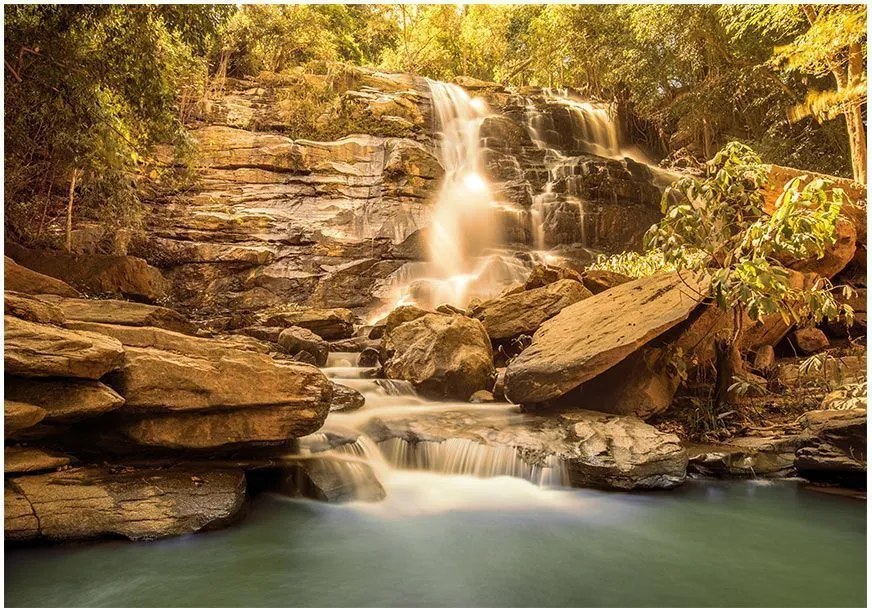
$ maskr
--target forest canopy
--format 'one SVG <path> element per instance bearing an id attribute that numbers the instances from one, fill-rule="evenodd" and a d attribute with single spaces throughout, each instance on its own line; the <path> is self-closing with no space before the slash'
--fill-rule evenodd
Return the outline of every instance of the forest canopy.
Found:
<path id="1" fill-rule="evenodd" d="M 5 25 L 5 118 L 7 223 L 18 238 L 36 237 L 47 219 L 61 212 L 53 202 L 76 182 L 78 205 L 127 209 L 163 172 L 154 152 L 158 144 L 173 144 L 181 154 L 187 145 L 183 125 L 220 78 L 280 72 L 315 62 L 348 63 L 448 80 L 464 76 L 516 86 L 569 87 L 586 96 L 618 105 L 630 119 L 625 126 L 659 158 L 680 150 L 706 161 L 726 142 L 736 140 L 753 147 L 765 161 L 865 180 L 866 5 L 334 5 L 171 6 L 21 5 L 7 7 Z"/>

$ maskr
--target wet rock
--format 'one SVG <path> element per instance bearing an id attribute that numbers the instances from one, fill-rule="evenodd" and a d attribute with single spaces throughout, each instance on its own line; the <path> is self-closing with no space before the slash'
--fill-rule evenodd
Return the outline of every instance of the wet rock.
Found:
<path id="1" fill-rule="evenodd" d="M 358 366 L 363 367 L 376 367 L 380 365 L 379 356 L 379 351 L 375 348 L 369 347 L 361 351 L 358 361 Z"/>
<path id="2" fill-rule="evenodd" d="M 584 300 L 592 295 L 578 280 L 563 279 L 538 288 L 530 289 L 484 302 L 472 311 L 472 316 L 481 321 L 492 340 L 504 340 L 524 334 L 532 334 L 546 321 L 568 306 Z"/>
<path id="3" fill-rule="evenodd" d="M 813 328 L 803 328 L 795 330 L 793 336 L 795 342 L 799 349 L 806 354 L 813 354 L 829 347 L 829 341 L 824 333 L 820 329 L 812 327 Z"/>
<path id="4" fill-rule="evenodd" d="M 475 391 L 491 388 L 495 371 L 492 360 L 493 355 L 490 340 L 483 326 L 479 321 L 460 315 L 445 315 L 438 313 L 432 313 L 400 325 L 385 334 L 382 345 L 385 376 L 390 379 L 410 381 L 422 394 L 438 398 L 452 398 L 467 400 Z"/>
<path id="5" fill-rule="evenodd" d="M 801 441 L 800 436 L 776 436 L 765 437 L 741 437 L 732 439 L 725 444 L 691 446 L 688 450 L 690 455 L 689 468 L 695 472 L 703 475 L 722 477 L 782 477 L 795 474 L 795 452 Z"/>
<path id="6" fill-rule="evenodd" d="M 186 534 L 227 525 L 241 514 L 245 501 L 245 476 L 240 470 L 138 470 L 114 472 L 105 468 L 78 468 L 67 471 L 19 477 L 8 481 L 5 491 L 5 536 L 7 541 L 38 540 L 67 541 L 119 536 L 133 540 L 147 540 Z"/>
<path id="7" fill-rule="evenodd" d="M 30 322 L 62 325 L 66 319 L 63 313 L 57 306 L 34 297 L 15 292 L 5 291 L 4 296 L 4 314 L 13 316 Z"/>
<path id="8" fill-rule="evenodd" d="M 352 462 L 328 458 L 316 458 L 299 461 L 284 477 L 276 490 L 291 497 L 301 496 L 325 502 L 336 503 L 355 501 L 376 502 L 384 499 L 387 494 L 368 464 L 360 462 Z"/>
<path id="9" fill-rule="evenodd" d="M 628 282 L 632 280 L 631 278 L 616 272 L 601 270 L 586 270 L 582 276 L 581 279 L 586 288 L 594 294 L 598 294 L 617 286 Z"/>
<path id="10" fill-rule="evenodd" d="M 283 330 L 279 336 L 278 344 L 283 347 L 288 354 L 295 355 L 303 351 L 311 354 L 315 365 L 322 366 L 326 363 L 329 351 L 329 347 L 327 342 L 311 331 L 301 327 L 291 327 Z"/>
<path id="11" fill-rule="evenodd" d="M 73 461 L 69 456 L 48 452 L 38 448 L 6 446 L 4 450 L 4 474 L 11 475 L 29 474 L 54 470 L 69 464 Z"/>
<path id="12" fill-rule="evenodd" d="M 213 350 L 203 352 L 198 355 L 175 353 L 154 348 L 126 347 L 123 368 L 110 378 L 110 384 L 126 399 L 125 410 L 154 413 L 237 408 L 251 408 L 286 405 L 292 410 L 299 408 L 310 419 L 323 418 L 327 411 L 331 393 L 329 381 L 317 368 L 305 364 L 275 359 L 263 354 L 216 346 Z"/>
<path id="13" fill-rule="evenodd" d="M 87 322 L 142 327 L 154 327 L 189 334 L 196 333 L 194 326 L 180 314 L 170 309 L 163 307 L 121 300 L 54 299 L 50 301 L 60 308 L 68 322 Z"/>
<path id="14" fill-rule="evenodd" d="M 833 482 L 854 487 L 865 487 L 866 483 L 867 433 L 865 408 L 851 410 L 818 410 L 807 412 L 799 420 L 807 437 L 796 451 L 796 469 L 800 475 L 813 481 Z"/>
<path id="15" fill-rule="evenodd" d="M 71 286 L 64 282 L 55 278 L 36 272 L 17 263 L 6 255 L 4 259 L 4 289 L 29 294 L 48 294 L 66 297 L 78 297 L 79 293 Z"/>
<path id="16" fill-rule="evenodd" d="M 306 363 L 315 366 L 317 365 L 317 361 L 315 357 L 311 352 L 305 351 L 300 351 L 292 357 L 292 360 L 303 363 Z"/>
<path id="17" fill-rule="evenodd" d="M 46 414 L 45 410 L 37 406 L 30 404 L 8 400 L 4 400 L 4 431 L 6 438 L 19 431 L 33 426 L 37 424 L 44 418 Z"/>
<path id="18" fill-rule="evenodd" d="M 4 360 L 6 373 L 27 376 L 66 376 L 97 379 L 120 365 L 123 355 L 122 345 L 118 340 L 95 333 L 71 330 L 49 325 L 33 323 L 10 316 L 5 316 L 5 339 Z"/>
<path id="19" fill-rule="evenodd" d="M 99 381 L 68 378 L 23 378 L 7 377 L 5 390 L 7 398 L 41 407 L 45 412 L 44 419 L 49 422 L 72 422 L 100 415 L 121 407 L 124 403 L 124 399 L 109 387 Z"/>
<path id="20" fill-rule="evenodd" d="M 483 476 L 504 475 L 518 476 L 542 483 L 549 479 L 565 485 L 623 490 L 668 488 L 682 483 L 686 477 L 687 454 L 675 435 L 664 433 L 634 417 L 618 417 L 590 411 L 577 411 L 548 416 L 521 414 L 507 408 L 501 411 L 468 409 L 402 417 L 372 418 L 364 430 L 390 454 L 405 456 L 394 465 L 451 473 Z M 402 450 L 390 445 L 400 441 L 406 443 Z M 458 453 L 477 456 L 459 458 Z"/>
<path id="21" fill-rule="evenodd" d="M 151 266 L 143 259 L 124 255 L 75 255 L 62 252 L 30 250 L 13 245 L 9 253 L 19 263 L 31 269 L 78 287 L 83 291 L 95 295 L 112 295 L 152 302 L 166 297 L 169 285 L 158 269 Z"/>
<path id="22" fill-rule="evenodd" d="M 534 334 L 532 344 L 509 364 L 506 375 L 506 395 L 511 402 L 528 404 L 556 399 L 615 365 L 646 343 L 687 318 L 700 302 L 702 289 L 699 285 L 692 289 L 685 284 L 694 282 L 688 277 L 680 278 L 674 273 L 662 273 L 620 285 L 568 307 L 542 325 Z"/>
<path id="23" fill-rule="evenodd" d="M 352 337 L 354 333 L 354 323 L 358 320 L 350 310 L 339 308 L 331 309 L 297 308 L 269 314 L 264 321 L 264 325 L 269 326 L 287 327 L 296 326 L 309 330 L 326 340 L 333 340 Z"/>
<path id="24" fill-rule="evenodd" d="M 357 410 L 361 408 L 365 405 L 365 399 L 363 395 L 357 391 L 341 384 L 333 382 L 333 395 L 330 407 L 330 412 L 345 412 Z"/>

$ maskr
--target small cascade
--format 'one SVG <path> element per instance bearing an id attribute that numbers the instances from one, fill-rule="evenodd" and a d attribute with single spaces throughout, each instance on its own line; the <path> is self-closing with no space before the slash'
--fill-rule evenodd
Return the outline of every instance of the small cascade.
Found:
<path id="1" fill-rule="evenodd" d="M 554 455 L 545 457 L 539 466 L 529 465 L 517 447 L 490 445 L 462 437 L 424 439 L 425 435 L 383 437 L 378 443 L 366 432 L 373 421 L 415 420 L 416 415 L 457 416 L 472 416 L 476 419 L 493 421 L 501 426 L 517 419 L 517 407 L 505 404 L 478 404 L 429 401 L 418 396 L 409 382 L 367 377 L 373 369 L 356 367 L 357 353 L 338 352 L 330 354 L 324 373 L 334 381 L 359 391 L 365 398 L 364 407 L 356 411 L 331 413 L 320 431 L 299 439 L 299 452 L 288 457 L 288 463 L 299 462 L 312 475 L 330 479 L 329 486 L 335 493 L 339 487 L 344 498 L 365 501 L 378 500 L 398 484 L 407 489 L 414 481 L 409 472 L 418 471 L 430 475 L 421 478 L 421 483 L 433 484 L 432 476 L 462 476 L 482 478 L 510 477 L 524 480 L 543 488 L 556 488 L 568 485 L 568 474 L 560 458 Z"/>

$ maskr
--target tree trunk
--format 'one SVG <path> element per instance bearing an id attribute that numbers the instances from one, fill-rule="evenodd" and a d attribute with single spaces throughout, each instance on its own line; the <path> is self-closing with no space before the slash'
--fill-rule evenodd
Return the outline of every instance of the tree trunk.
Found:
<path id="1" fill-rule="evenodd" d="M 71 239 L 72 225 L 72 218 L 74 197 L 76 185 L 80 173 L 80 169 L 74 169 L 73 172 L 69 192 L 66 219 L 66 251 L 70 254 L 72 245 Z"/>
<path id="2" fill-rule="evenodd" d="M 867 160 L 866 137 L 865 129 L 863 124 L 861 104 L 859 100 L 851 99 L 845 112 L 851 148 L 852 166 L 855 181 L 865 185 L 867 181 L 867 173 L 866 164 Z M 853 89 L 864 84 L 865 62 L 860 45 L 854 44 L 849 47 L 849 58 L 847 72 L 847 86 Z"/>

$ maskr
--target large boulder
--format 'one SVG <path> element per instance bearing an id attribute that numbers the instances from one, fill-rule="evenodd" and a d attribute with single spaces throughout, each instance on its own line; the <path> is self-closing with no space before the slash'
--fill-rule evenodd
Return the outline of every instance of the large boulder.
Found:
<path id="1" fill-rule="evenodd" d="M 365 398 L 361 393 L 354 389 L 341 384 L 333 382 L 333 395 L 330 407 L 330 412 L 347 412 L 357 410 L 361 408 L 365 405 Z"/>
<path id="2" fill-rule="evenodd" d="M 516 403 L 536 403 L 557 399 L 620 362 L 651 340 L 687 318 L 700 302 L 705 289 L 688 276 L 681 277 L 675 273 L 661 273 L 620 285 L 565 308 L 556 316 L 542 324 L 533 337 L 532 344 L 510 363 L 506 372 L 505 387 L 507 399 Z"/>
<path id="3" fill-rule="evenodd" d="M 48 294 L 66 297 L 79 297 L 78 292 L 64 281 L 36 272 L 17 263 L 9 257 L 4 257 L 4 289 L 29 294 Z"/>
<path id="4" fill-rule="evenodd" d="M 686 476 L 687 454 L 675 435 L 662 432 L 634 417 L 620 417 L 582 410 L 547 416 L 522 415 L 509 410 L 483 409 L 452 410 L 403 416 L 374 417 L 367 422 L 363 430 L 377 442 L 386 444 L 383 450 L 392 457 L 394 466 L 435 470 L 443 473 L 488 476 L 507 475 L 521 477 L 540 484 L 625 490 L 670 488 L 683 482 Z M 459 457 L 474 451 L 478 458 Z"/>
<path id="5" fill-rule="evenodd" d="M 241 515 L 245 500 L 245 476 L 241 470 L 134 470 L 114 472 L 104 468 L 79 468 L 55 473 L 18 477 L 8 481 L 5 490 L 5 537 L 7 541 L 41 540 L 66 541 L 118 536 L 134 540 L 146 540 L 187 534 L 228 524 Z"/>
<path id="6" fill-rule="evenodd" d="M 311 331 L 324 339 L 329 340 L 348 338 L 354 336 L 354 324 L 358 319 L 350 310 L 341 308 L 326 309 L 310 308 L 294 308 L 272 313 L 265 318 L 264 325 L 271 327 L 286 327 L 297 326 Z"/>
<path id="7" fill-rule="evenodd" d="M 592 295 L 578 280 L 562 279 L 539 287 L 486 301 L 473 309 L 472 316 L 481 321 L 492 340 L 505 340 L 524 334 L 532 334 L 546 321 L 568 306 L 584 300 Z"/>
<path id="8" fill-rule="evenodd" d="M 386 360 L 384 371 L 386 378 L 410 381 L 422 394 L 438 398 L 454 398 L 466 401 L 476 390 L 491 389 L 495 372 L 492 358 L 493 353 L 489 337 L 480 321 L 463 316 L 432 313 L 402 324 L 385 334 L 382 344 L 382 352 Z"/>
<path id="9" fill-rule="evenodd" d="M 597 294 L 622 284 L 629 282 L 633 279 L 620 273 L 603 270 L 586 270 L 581 279 L 583 283 L 593 294 Z"/>
<path id="10" fill-rule="evenodd" d="M 71 422 L 99 415 L 117 409 L 123 405 L 124 399 L 117 393 L 103 383 L 93 380 L 66 378 L 23 378 L 7 377 L 5 389 L 7 398 L 35 405 L 45 410 L 45 420 L 49 422 Z"/>
<path id="11" fill-rule="evenodd" d="M 66 376 L 82 378 L 97 379 L 118 367 L 122 361 L 123 351 L 121 343 L 113 338 L 90 332 L 77 331 L 23 320 L 10 316 L 5 316 L 5 339 L 4 360 L 6 373 L 24 376 Z"/>
<path id="12" fill-rule="evenodd" d="M 331 389 L 329 381 L 318 369 L 310 365 L 274 359 L 264 354 L 243 351 L 230 347 L 203 352 L 198 355 L 176 353 L 154 348 L 126 347 L 123 367 L 108 380 L 126 400 L 125 410 L 152 413 L 218 409 L 287 406 L 314 413 L 312 418 L 324 417 L 329 407 Z"/>

